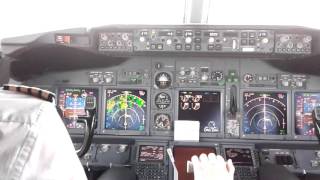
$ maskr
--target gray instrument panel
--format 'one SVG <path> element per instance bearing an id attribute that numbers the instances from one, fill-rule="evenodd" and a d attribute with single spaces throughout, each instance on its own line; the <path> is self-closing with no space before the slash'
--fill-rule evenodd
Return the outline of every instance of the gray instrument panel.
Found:
<path id="1" fill-rule="evenodd" d="M 159 163 L 139 163 L 139 146 L 151 146 L 156 149 L 157 145 L 168 147 L 173 141 L 174 120 L 200 120 L 201 142 L 195 144 L 202 146 L 217 146 L 217 152 L 223 152 L 227 148 L 238 148 L 249 149 L 254 162 L 250 165 L 247 177 L 255 179 L 259 161 L 262 165 L 269 157 L 271 163 L 284 165 L 293 172 L 299 172 L 305 170 L 318 174 L 320 172 L 318 155 L 304 159 L 303 155 L 315 152 L 314 150 L 304 150 L 297 147 L 290 149 L 274 149 L 272 145 L 260 149 L 259 144 L 282 144 L 297 144 L 301 142 L 315 144 L 314 128 L 310 119 L 310 114 L 315 105 L 320 105 L 320 78 L 316 76 L 282 71 L 265 61 L 258 58 L 248 58 L 232 56 L 228 57 L 200 57 L 195 54 L 189 57 L 169 56 L 151 56 L 147 53 L 141 56 L 132 56 L 125 62 L 116 66 L 55 73 L 48 73 L 24 82 L 25 84 L 47 88 L 61 95 L 61 88 L 65 88 L 66 93 L 62 95 L 62 106 L 71 109 L 70 113 L 81 113 L 75 110 L 81 106 L 81 98 L 74 103 L 71 101 L 94 91 L 83 91 L 83 89 L 98 89 L 97 98 L 99 100 L 97 113 L 98 121 L 94 138 L 107 141 L 109 137 L 114 138 L 135 140 L 134 145 L 127 143 L 120 143 L 94 142 L 88 153 L 82 159 L 83 164 L 89 166 L 134 166 L 139 174 L 144 174 L 143 167 L 153 167 L 156 174 L 150 172 L 150 177 L 160 177 L 154 179 L 173 179 L 166 173 L 172 170 L 166 157 Z M 139 28 L 116 31 L 112 29 L 96 31 L 98 40 L 96 45 L 99 52 L 107 53 L 112 52 L 195 52 L 255 53 L 261 54 L 310 55 L 312 48 L 312 37 L 307 33 L 285 33 L 281 31 L 249 28 L 239 29 L 167 28 Z M 287 166 L 280 161 L 276 161 L 276 154 L 289 154 L 296 166 Z M 72 128 L 68 130 L 74 138 L 82 134 L 82 129 Z M 157 172 L 165 172 L 166 177 L 158 176 Z M 179 145 L 196 146 L 181 142 Z M 256 156 L 255 152 L 259 152 L 260 159 Z"/>

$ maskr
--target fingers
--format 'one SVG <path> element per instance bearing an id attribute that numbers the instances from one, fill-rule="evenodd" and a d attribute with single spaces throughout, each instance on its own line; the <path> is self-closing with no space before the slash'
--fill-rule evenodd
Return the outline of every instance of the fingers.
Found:
<path id="1" fill-rule="evenodd" d="M 227 164 L 228 173 L 233 176 L 234 172 L 235 172 L 235 168 L 233 164 L 231 159 L 228 159 Z"/>
<path id="2" fill-rule="evenodd" d="M 191 160 L 192 162 L 194 171 L 195 171 L 200 168 L 200 162 L 198 156 L 194 155 L 195 156 L 192 156 Z"/>
<path id="3" fill-rule="evenodd" d="M 208 156 L 209 161 L 212 162 L 216 161 L 216 155 L 214 153 L 210 153 Z"/>

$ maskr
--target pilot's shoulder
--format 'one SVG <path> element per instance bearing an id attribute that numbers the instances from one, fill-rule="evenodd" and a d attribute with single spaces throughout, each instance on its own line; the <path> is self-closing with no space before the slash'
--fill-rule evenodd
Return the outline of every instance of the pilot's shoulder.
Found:
<path id="1" fill-rule="evenodd" d="M 18 121 L 21 123 L 31 123 L 35 121 L 40 114 L 42 112 L 49 109 L 54 109 L 55 107 L 53 103 L 54 99 L 54 94 L 48 91 L 42 90 L 38 88 L 34 88 L 25 86 L 5 85 L 1 91 L 0 89 L 0 114 L 3 118 L 2 121 L 6 121 L 11 122 Z"/>
<path id="2" fill-rule="evenodd" d="M 55 98 L 55 94 L 49 91 L 35 87 L 31 87 L 22 85 L 17 85 L 7 84 L 3 86 L 3 90 L 1 91 L 0 92 L 0 98 L 22 98 L 23 96 L 26 98 L 34 99 L 34 100 L 38 99 L 50 102 L 54 102 Z"/>

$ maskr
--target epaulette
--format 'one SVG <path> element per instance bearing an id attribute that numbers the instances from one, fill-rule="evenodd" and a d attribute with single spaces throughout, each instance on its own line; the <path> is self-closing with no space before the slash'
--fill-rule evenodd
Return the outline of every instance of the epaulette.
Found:
<path id="1" fill-rule="evenodd" d="M 41 89 L 36 87 L 32 87 L 21 85 L 6 84 L 3 86 L 3 90 L 14 91 L 19 92 L 39 98 L 50 102 L 54 102 L 55 100 L 55 94 L 49 91 Z"/>

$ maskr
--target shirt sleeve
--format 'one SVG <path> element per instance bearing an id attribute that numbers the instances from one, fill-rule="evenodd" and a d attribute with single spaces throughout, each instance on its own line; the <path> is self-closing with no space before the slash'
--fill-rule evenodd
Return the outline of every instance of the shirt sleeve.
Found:
<path id="1" fill-rule="evenodd" d="M 22 173 L 21 179 L 26 180 L 43 180 L 41 179 L 50 180 L 83 180 L 87 179 L 83 168 L 79 159 L 76 154 L 73 144 L 69 135 L 64 125 L 53 104 L 49 103 L 44 103 L 41 108 L 38 119 L 38 134 L 33 147 L 31 153 Z"/>

